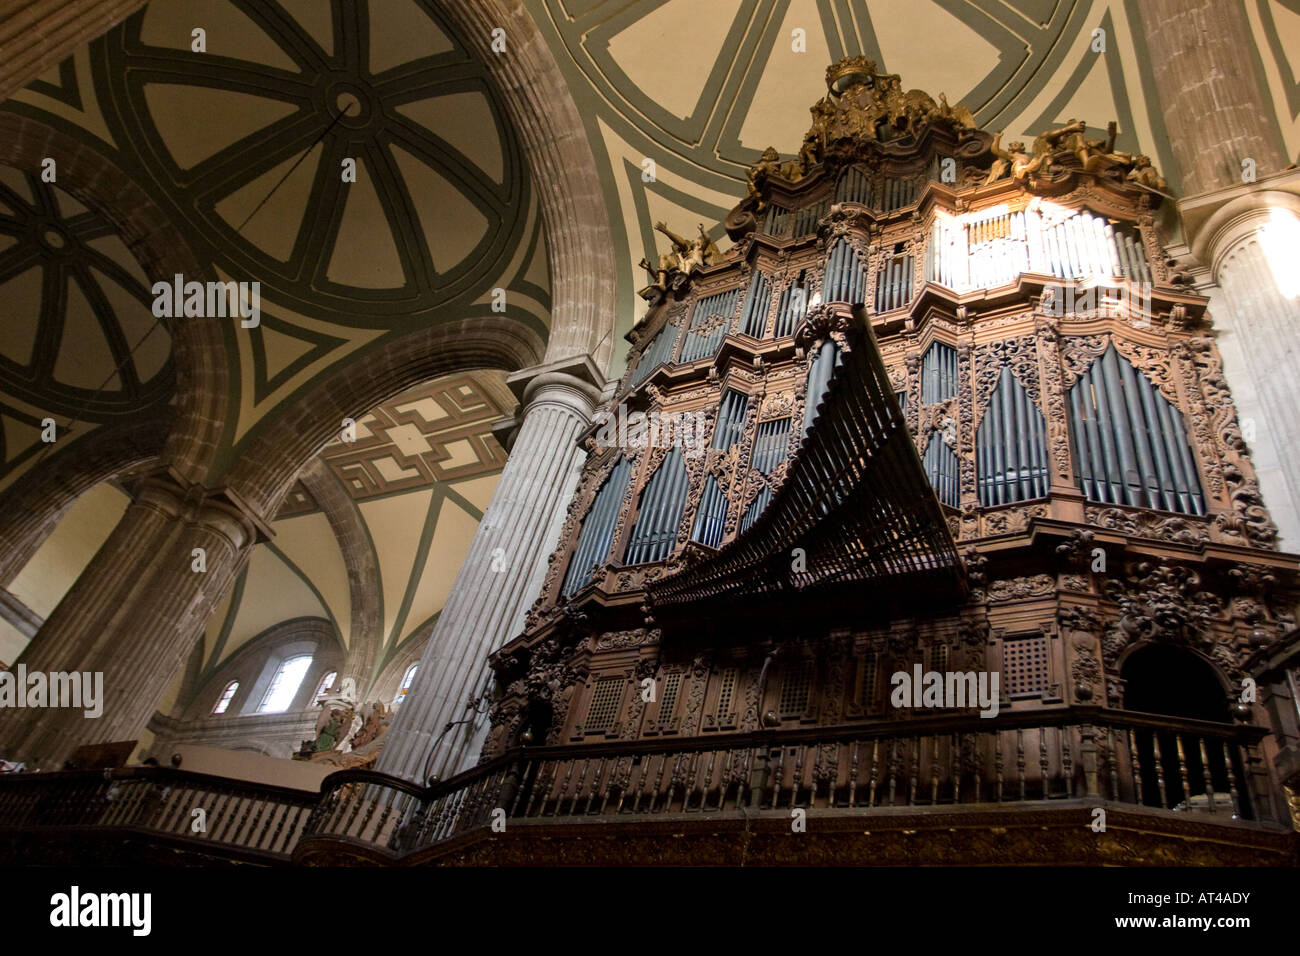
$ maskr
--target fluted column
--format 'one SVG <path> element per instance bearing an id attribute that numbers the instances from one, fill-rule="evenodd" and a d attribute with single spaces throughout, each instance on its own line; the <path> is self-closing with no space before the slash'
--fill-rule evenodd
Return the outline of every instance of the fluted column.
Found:
<path id="1" fill-rule="evenodd" d="M 1283 285 L 1291 281 L 1300 251 L 1300 171 L 1273 175 L 1257 186 L 1241 186 L 1182 204 L 1195 259 L 1201 266 L 1199 289 L 1210 297 L 1210 307 L 1226 380 L 1230 385 L 1266 507 L 1279 528 L 1281 549 L 1300 552 L 1300 417 L 1296 413 L 1300 387 L 1300 293 Z"/>
<path id="2" fill-rule="evenodd" d="M 536 597 L 585 457 L 575 439 L 589 423 L 599 398 L 600 375 L 588 358 L 562 360 L 511 376 L 510 383 L 521 395 L 521 425 L 488 507 L 427 646 L 411 688 L 398 711 L 375 769 L 421 782 L 431 774 L 444 778 L 475 763 L 487 729 L 487 717 L 468 712 L 465 702 L 485 689 L 489 682 L 488 655 L 522 630 L 525 613 Z M 471 720 L 443 733 L 448 722 Z"/>
<path id="3" fill-rule="evenodd" d="M 58 769 L 79 745 L 137 739 L 166 690 L 200 638 L 213 605 L 225 592 L 258 537 L 258 526 L 233 503 L 198 489 L 184 489 L 168 476 L 147 478 L 116 528 L 19 658 L 27 673 L 85 672 L 102 674 L 102 716 L 86 717 L 83 709 L 49 707 L 8 710 L 0 724 L 0 753 L 17 756 L 45 769 Z M 195 549 L 202 549 L 204 570 L 195 570 Z"/>

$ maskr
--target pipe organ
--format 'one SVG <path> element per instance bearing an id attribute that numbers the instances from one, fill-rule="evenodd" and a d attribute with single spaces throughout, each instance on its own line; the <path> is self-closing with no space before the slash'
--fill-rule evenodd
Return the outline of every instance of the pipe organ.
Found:
<path id="1" fill-rule="evenodd" d="M 649 308 L 630 333 L 629 364 L 608 405 L 635 414 L 701 413 L 709 423 L 698 447 L 602 447 L 587 435 L 588 457 L 538 600 L 519 636 L 493 655 L 498 691 L 487 755 L 528 740 L 556 745 L 654 738 L 771 733 L 771 747 L 812 727 L 873 726 L 931 716 L 891 704 L 891 675 L 931 661 L 959 671 L 1004 673 L 1003 713 L 1097 707 L 1123 712 L 1134 693 L 1131 663 L 1154 646 L 1186 655 L 1230 689 L 1239 686 L 1246 656 L 1282 635 L 1295 601 L 1295 558 L 1278 552 L 1223 375 L 1204 298 L 1188 292 L 1166 261 L 1153 212 L 1161 198 L 1130 175 L 1139 159 L 1073 133 L 1040 138 L 1032 175 L 1002 162 L 993 139 L 960 108 L 938 103 L 856 57 L 835 65 L 798 157 L 760 160 L 750 173 L 750 191 L 725 221 L 730 249 L 682 257 L 678 273 L 643 290 Z M 1156 757 L 1128 737 L 1102 744 L 1120 786 L 1179 776 L 1175 756 Z M 1043 764 L 1030 775 L 1067 772 L 1096 741 L 1059 735 L 1041 738 Z M 857 760 L 847 749 L 816 757 L 820 785 L 843 801 Z M 906 753 L 951 792 L 980 787 L 935 746 L 935 754 Z M 668 767 L 706 790 L 722 786 L 725 774 L 700 760 Z M 1196 703 L 1200 713 L 1244 720 L 1231 695 Z M 814 781 L 812 754 L 784 782 Z M 541 801 L 573 795 L 556 776 Z M 1193 781 L 1180 786 L 1184 803 L 1206 789 Z M 1137 802 L 1175 804 L 1149 787 Z"/>

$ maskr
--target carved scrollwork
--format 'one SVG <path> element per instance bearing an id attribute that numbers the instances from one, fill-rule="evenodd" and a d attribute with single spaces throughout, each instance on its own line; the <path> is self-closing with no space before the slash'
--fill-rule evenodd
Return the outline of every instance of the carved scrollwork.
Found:
<path id="1" fill-rule="evenodd" d="M 989 601 L 999 602 L 1044 596 L 1053 592 L 1056 586 L 1056 579 L 1054 575 L 1041 574 L 993 581 L 988 588 Z"/>

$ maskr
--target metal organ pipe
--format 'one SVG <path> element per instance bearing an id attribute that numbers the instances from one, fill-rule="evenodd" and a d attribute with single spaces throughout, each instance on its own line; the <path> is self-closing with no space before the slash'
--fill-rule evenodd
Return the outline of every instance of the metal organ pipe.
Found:
<path id="1" fill-rule="evenodd" d="M 1144 442 L 1149 448 L 1155 467 L 1157 492 L 1165 510 L 1174 511 L 1178 510 L 1174 478 L 1168 452 L 1161 434 L 1161 428 L 1151 388 L 1145 387 L 1148 383 L 1134 380 L 1134 389 L 1140 397 L 1141 411 L 1145 433 Z M 1126 379 L 1137 375 L 1126 363 L 1124 369 Z"/>

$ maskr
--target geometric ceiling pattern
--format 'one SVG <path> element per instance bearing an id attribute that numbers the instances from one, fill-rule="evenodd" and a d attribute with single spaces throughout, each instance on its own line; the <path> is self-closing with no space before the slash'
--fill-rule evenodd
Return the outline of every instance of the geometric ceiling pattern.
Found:
<path id="1" fill-rule="evenodd" d="M 499 394 L 493 379 L 477 374 L 447 376 L 416 388 L 378 407 L 355 423 L 353 441 L 332 440 L 320 456 L 355 501 L 362 501 L 422 489 L 436 482 L 453 482 L 499 472 L 505 465 L 505 453 L 491 433 L 491 425 L 508 414 L 514 399 Z M 311 511 L 318 507 L 300 483 L 277 517 L 282 518 Z"/>
<path id="2" fill-rule="evenodd" d="M 111 224 L 64 191 L 29 172 L 0 166 L 0 371 L 0 488 L 11 481 L 46 449 L 61 448 L 100 424 L 123 419 L 170 398 L 174 384 L 170 336 L 152 314 L 149 279 Z M 41 419 L 55 420 L 57 441 L 51 446 L 41 440 Z"/>
<path id="3" fill-rule="evenodd" d="M 371 560 L 356 563 L 374 569 L 375 577 L 363 583 L 363 593 L 379 620 L 379 649 L 375 657 L 377 673 L 408 640 L 426 640 L 467 552 L 507 457 L 491 432 L 491 424 L 512 411 L 515 403 L 500 371 L 449 375 L 408 391 L 373 410 L 357 422 L 355 443 L 333 442 L 323 453 L 330 475 L 349 494 L 342 499 L 359 520 L 363 539 L 356 545 L 368 551 Z M 304 486 L 296 484 L 272 524 L 273 539 L 259 546 L 208 624 L 202 655 L 202 673 L 211 674 L 236 652 L 292 619 L 326 620 L 344 647 L 351 645 L 351 587 L 344 554 L 326 516 Z"/>
<path id="4" fill-rule="evenodd" d="M 720 222 L 744 193 L 746 171 L 768 145 L 792 157 L 809 125 L 809 107 L 825 94 L 824 67 L 844 55 L 866 55 L 888 72 L 901 74 L 904 89 L 917 88 L 969 106 L 981 126 L 1029 143 L 1036 133 L 1076 117 L 1087 120 L 1094 136 L 1103 136 L 1107 122 L 1118 122 L 1118 148 L 1148 153 L 1173 184 L 1178 176 L 1154 99 L 1145 46 L 1130 6 L 1119 0 L 721 0 L 703 4 L 688 0 L 526 0 L 566 77 L 594 148 L 618 248 L 620 335 L 642 311 L 633 291 L 646 282 L 636 263 L 663 242 L 652 228 L 661 219 L 681 234 L 693 233 L 698 221 L 722 239 Z M 1105 52 L 1093 50 L 1093 30 L 1104 30 Z M 645 159 L 655 162 L 654 182 L 642 179 Z"/>
<path id="5" fill-rule="evenodd" d="M 260 282 L 261 323 L 248 330 L 233 321 L 223 328 L 235 413 L 228 417 L 216 463 L 219 470 L 281 408 L 341 363 L 354 362 L 388 336 L 497 312 L 493 289 L 505 289 L 505 315 L 545 340 L 550 310 L 550 276 L 539 206 L 519 144 L 489 72 L 431 0 L 155 0 L 6 101 L 1 108 L 32 117 L 99 150 L 147 191 L 218 280 Z M 204 30 L 202 51 L 194 49 L 194 28 Z"/>

